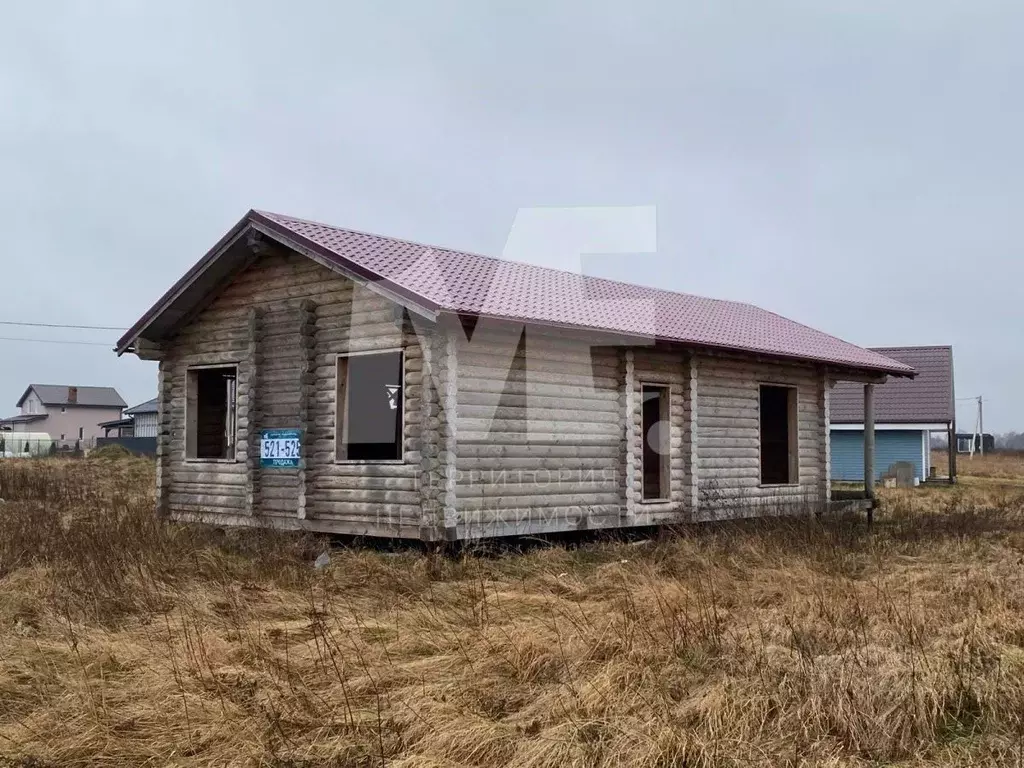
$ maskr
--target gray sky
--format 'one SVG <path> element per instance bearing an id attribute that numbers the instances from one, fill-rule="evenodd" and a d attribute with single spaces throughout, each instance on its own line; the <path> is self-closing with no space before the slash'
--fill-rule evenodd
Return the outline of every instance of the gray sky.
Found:
<path id="1" fill-rule="evenodd" d="M 0 30 L 0 319 L 129 326 L 251 206 L 441 245 L 500 255 L 519 209 L 536 206 L 657 206 L 657 255 L 587 259 L 588 272 L 711 296 L 749 301 L 862 345 L 953 343 L 958 395 L 986 395 L 986 428 L 1024 430 L 1021 285 L 1024 278 L 1016 219 L 1024 202 L 1023 8 L 1010 2 L 915 0 L 678 3 L 472 2 L 107 2 L 7 4 Z M 9 415 L 26 383 L 110 384 L 132 404 L 155 395 L 155 366 L 98 346 L 38 345 L 0 340 L 0 415 Z M 117 335 L 0 326 L 0 335 L 112 342 Z"/>

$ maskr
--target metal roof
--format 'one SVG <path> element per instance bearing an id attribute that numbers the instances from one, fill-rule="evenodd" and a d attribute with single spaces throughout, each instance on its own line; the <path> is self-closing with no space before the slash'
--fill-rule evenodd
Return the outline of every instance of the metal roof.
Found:
<path id="1" fill-rule="evenodd" d="M 951 423 L 954 418 L 954 388 L 952 346 L 922 346 L 918 347 L 894 347 L 872 348 L 878 353 L 912 366 L 918 373 L 913 380 L 891 379 L 875 387 L 875 423 Z M 830 419 L 833 424 L 863 424 L 863 385 L 841 381 L 830 392 Z"/>
<path id="2" fill-rule="evenodd" d="M 104 428 L 110 428 L 134 425 L 134 421 L 128 417 L 123 419 L 117 419 L 98 423 L 97 426 Z"/>
<path id="3" fill-rule="evenodd" d="M 125 415 L 132 415 L 146 413 L 158 413 L 158 398 L 154 398 L 133 407 L 129 408 L 124 411 Z"/>
<path id="4" fill-rule="evenodd" d="M 81 386 L 69 385 L 50 385 L 30 384 L 16 404 L 19 408 L 33 389 L 44 405 L 51 406 L 110 407 L 123 408 L 126 404 L 114 388 L 110 387 Z M 75 402 L 70 401 L 71 390 L 76 390 Z"/>
<path id="5" fill-rule="evenodd" d="M 118 342 L 118 353 L 124 352 L 137 339 L 151 329 L 158 335 L 168 332 L 174 320 L 186 316 L 190 302 L 198 303 L 200 296 L 187 297 L 191 286 L 224 255 L 246 229 L 252 228 L 325 265 L 355 275 L 392 298 L 427 313 L 461 313 L 550 326 L 602 331 L 625 336 L 822 363 L 865 371 L 913 376 L 911 367 L 749 304 L 713 299 L 642 286 L 350 230 L 274 213 L 251 211 Z"/>
<path id="6" fill-rule="evenodd" d="M 47 418 L 47 414 L 18 414 L 11 417 L 0 419 L 0 424 L 29 423 Z"/>

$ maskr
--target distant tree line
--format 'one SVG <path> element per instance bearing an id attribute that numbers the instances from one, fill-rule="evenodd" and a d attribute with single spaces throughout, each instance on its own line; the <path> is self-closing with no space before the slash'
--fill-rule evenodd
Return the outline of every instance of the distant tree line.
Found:
<path id="1" fill-rule="evenodd" d="M 1012 432 L 1007 433 L 995 436 L 997 449 L 1003 450 L 1024 451 L 1024 433 Z"/>

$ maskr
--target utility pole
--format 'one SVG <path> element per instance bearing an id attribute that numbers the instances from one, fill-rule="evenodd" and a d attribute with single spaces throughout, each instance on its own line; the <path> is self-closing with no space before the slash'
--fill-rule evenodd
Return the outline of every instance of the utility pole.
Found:
<path id="1" fill-rule="evenodd" d="M 980 434 L 979 436 L 980 444 L 980 454 L 984 457 L 984 436 L 983 411 L 983 396 L 978 396 L 978 426 Z"/>

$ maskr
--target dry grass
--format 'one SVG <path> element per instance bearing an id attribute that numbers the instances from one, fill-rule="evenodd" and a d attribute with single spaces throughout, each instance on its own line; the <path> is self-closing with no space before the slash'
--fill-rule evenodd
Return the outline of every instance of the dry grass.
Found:
<path id="1" fill-rule="evenodd" d="M 333 552 L 330 568 L 317 572 L 310 563 L 322 544 L 297 537 L 161 525 L 151 516 L 151 465 L 141 460 L 0 462 L 0 641 L 0 765 L 532 766 L 1024 766 L 1024 500 L 1011 485 L 980 485 L 891 493 L 873 532 L 854 520 L 796 521 L 705 527 L 672 533 L 645 545 L 608 542 L 574 548 L 547 546 L 524 554 L 478 553 L 445 559 L 353 549 Z"/>
<path id="2" fill-rule="evenodd" d="M 1024 454 L 1017 452 L 1000 453 L 981 455 L 976 453 L 973 457 L 967 454 L 961 454 L 957 456 L 958 473 L 965 478 L 968 484 L 977 484 L 979 480 L 994 480 L 1015 485 L 1024 485 Z M 933 462 L 944 471 L 947 464 L 947 456 L 945 452 L 933 452 Z"/>

